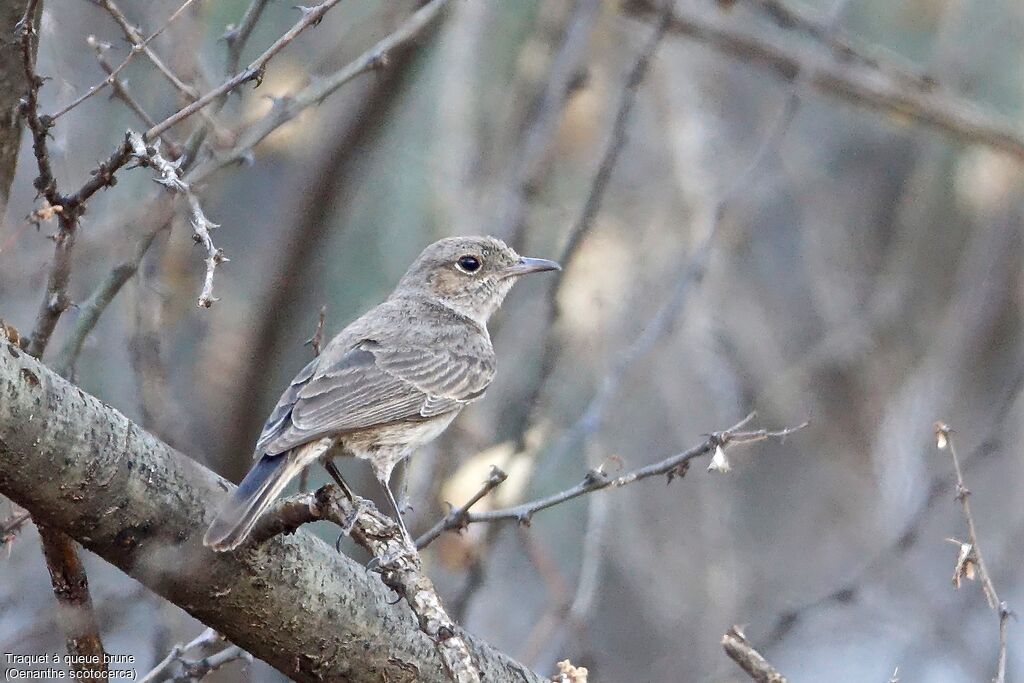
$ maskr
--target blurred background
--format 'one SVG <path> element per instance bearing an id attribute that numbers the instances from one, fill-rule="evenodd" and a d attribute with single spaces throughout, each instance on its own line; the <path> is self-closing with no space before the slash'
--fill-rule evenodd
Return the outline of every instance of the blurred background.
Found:
<path id="1" fill-rule="evenodd" d="M 1021 384 L 1024 380 L 1021 158 L 829 92 L 804 72 L 784 79 L 760 58 L 741 59 L 706 38 L 717 30 L 762 42 L 813 67 L 850 64 L 825 44 L 841 37 L 904 75 L 924 96 L 968 103 L 1018 131 L 1024 100 L 1024 6 L 1011 0 L 791 0 L 819 32 L 789 26 L 777 3 L 758 0 L 678 0 L 678 11 L 702 30 L 655 35 L 659 14 L 643 4 L 576 0 L 454 0 L 414 45 L 275 132 L 255 149 L 250 162 L 214 173 L 197 189 L 229 262 L 217 270 L 213 308 L 196 307 L 204 266 L 182 206 L 87 340 L 74 372 L 78 384 L 234 482 L 243 475 L 263 420 L 292 375 L 305 365 L 322 305 L 328 336 L 384 297 L 423 245 L 448 234 L 495 233 L 526 255 L 566 259 L 565 273 L 519 284 L 491 328 L 500 363 L 496 383 L 409 470 L 410 524 L 421 531 L 476 490 L 493 463 L 511 476 L 483 505 L 507 504 L 568 488 L 599 463 L 612 473 L 668 458 L 757 410 L 755 427 L 811 426 L 785 440 L 730 448 L 731 473 L 709 473 L 699 460 L 683 480 L 651 479 L 538 513 L 529 527 L 504 524 L 441 537 L 425 554 L 430 574 L 464 627 L 545 674 L 565 656 L 590 669 L 591 681 L 739 681 L 744 675 L 721 653 L 720 636 L 734 623 L 792 681 L 886 681 L 948 682 L 989 680 L 995 672 L 999 624 L 975 581 L 953 590 L 954 539 L 967 535 L 952 487 L 949 453 L 935 449 L 933 422 L 948 421 L 963 459 L 984 554 L 1002 599 L 1024 610 Z M 243 86 L 220 113 L 204 154 L 214 155 L 281 97 L 344 65 L 396 28 L 418 5 L 410 0 L 346 0 L 273 60 L 259 89 Z M 109 13 L 85 0 L 45 0 L 39 56 L 44 111 L 58 110 L 104 78 L 86 37 L 111 43 L 108 58 L 118 64 L 128 47 Z M 136 654 L 142 672 L 203 627 L 94 556 L 86 560 L 107 652 Z M 55 225 L 31 226 L 35 164 L 26 138 L 0 235 L 0 316 L 27 334 L 45 287 Z M 71 294 L 82 302 L 152 224 L 160 188 L 140 169 L 92 200 L 78 240 Z M 52 592 L 33 529 L 25 528 L 0 557 L 0 652 L 63 651 Z M 205 92 L 225 78 L 224 29 L 244 15 L 246 0 L 197 1 L 151 45 L 183 79 Z M 124 103 L 103 93 L 60 117 L 51 145 L 57 176 L 70 190 L 140 122 Z M 123 72 L 132 95 L 159 121 L 184 103 L 148 61 L 139 57 Z M 245 64 L 298 19 L 292 3 L 271 0 L 242 58 Z M 181 3 L 161 0 L 122 8 L 145 33 L 159 27 Z M 209 680 L 282 681 L 269 666 L 234 663 Z M 1011 622 L 1008 680 L 1023 680 L 1024 636 Z M 361 492 L 378 493 L 361 462 L 342 466 Z M 55 357 L 77 314 L 65 313 L 47 358 Z M 635 93 L 626 86 L 645 51 L 653 55 Z M 196 121 L 170 130 L 182 141 Z"/>

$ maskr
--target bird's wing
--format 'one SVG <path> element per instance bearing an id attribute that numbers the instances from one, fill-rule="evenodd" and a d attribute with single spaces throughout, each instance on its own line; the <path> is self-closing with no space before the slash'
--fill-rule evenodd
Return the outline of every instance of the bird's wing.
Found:
<path id="1" fill-rule="evenodd" d="M 428 418 L 456 410 L 482 395 L 495 373 L 491 355 L 462 354 L 441 348 L 389 348 L 371 340 L 362 340 L 336 361 L 325 364 L 311 363 L 292 382 L 268 420 L 257 445 L 257 454 L 276 454 L 317 438 L 390 423 Z"/>

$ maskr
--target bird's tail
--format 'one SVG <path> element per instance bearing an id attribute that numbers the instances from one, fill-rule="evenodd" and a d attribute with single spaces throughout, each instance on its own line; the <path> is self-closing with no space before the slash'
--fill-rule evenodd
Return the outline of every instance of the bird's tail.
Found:
<path id="1" fill-rule="evenodd" d="M 260 516 L 282 491 L 290 480 L 308 463 L 297 457 L 291 451 L 274 455 L 265 455 L 256 463 L 221 509 L 204 536 L 203 544 L 219 552 L 233 550 L 243 542 L 252 530 Z"/>

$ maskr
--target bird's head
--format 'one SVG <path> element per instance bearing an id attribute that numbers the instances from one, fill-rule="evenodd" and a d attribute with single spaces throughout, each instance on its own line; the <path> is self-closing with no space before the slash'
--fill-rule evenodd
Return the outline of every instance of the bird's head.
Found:
<path id="1" fill-rule="evenodd" d="M 427 296 L 484 325 L 500 306 L 511 287 L 523 276 L 531 273 L 562 269 L 556 262 L 545 259 L 522 257 L 502 241 L 492 237 L 465 236 L 442 239 L 426 247 L 409 268 L 398 285 L 395 294 Z"/>

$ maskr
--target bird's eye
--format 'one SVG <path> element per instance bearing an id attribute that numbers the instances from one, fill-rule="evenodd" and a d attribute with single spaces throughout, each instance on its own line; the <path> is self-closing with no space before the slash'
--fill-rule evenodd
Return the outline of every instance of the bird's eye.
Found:
<path id="1" fill-rule="evenodd" d="M 481 263 L 477 257 L 472 255 L 464 255 L 459 258 L 456 263 L 459 269 L 467 273 L 473 273 L 480 269 Z"/>

